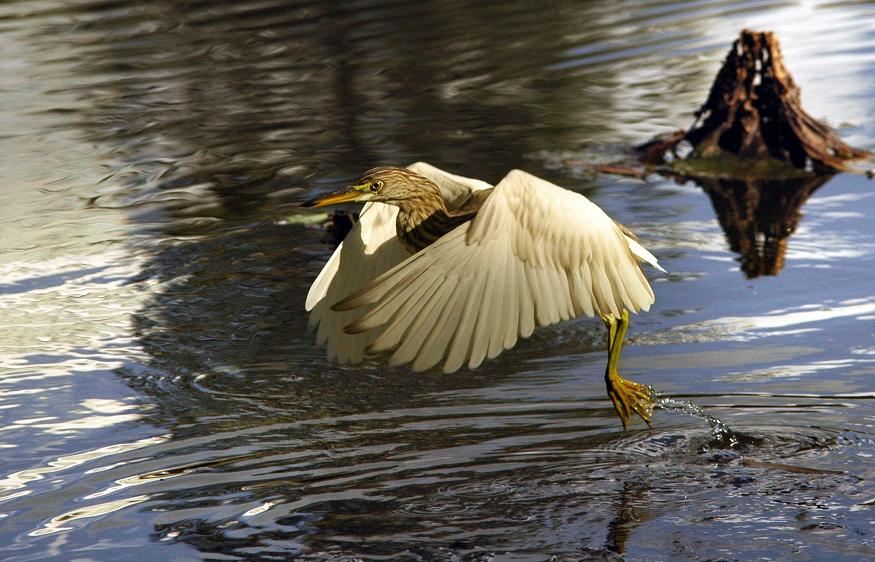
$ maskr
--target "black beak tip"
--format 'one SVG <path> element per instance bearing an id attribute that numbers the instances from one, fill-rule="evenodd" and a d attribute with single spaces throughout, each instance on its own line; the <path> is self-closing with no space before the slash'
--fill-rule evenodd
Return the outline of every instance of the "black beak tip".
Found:
<path id="1" fill-rule="evenodd" d="M 316 199 L 312 199 L 299 204 L 299 208 L 308 208 L 313 207 L 316 205 L 317 201 Z"/>

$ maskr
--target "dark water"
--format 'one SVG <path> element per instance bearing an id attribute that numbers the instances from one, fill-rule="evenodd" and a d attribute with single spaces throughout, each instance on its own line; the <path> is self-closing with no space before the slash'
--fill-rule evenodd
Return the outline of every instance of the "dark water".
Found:
<path id="1" fill-rule="evenodd" d="M 395 560 L 875 560 L 875 228 L 875 183 L 848 173 L 819 184 L 790 185 L 779 199 L 742 184 L 680 185 L 653 176 L 647 182 L 591 175 L 579 163 L 689 123 L 733 37 L 744 27 L 776 30 L 810 113 L 830 119 L 852 145 L 875 147 L 875 6 L 860 2 L 684 2 L 498 3 L 148 2 L 45 0 L 0 5 L 0 206 L 0 558 L 7 560 L 279 560 L 288 558 Z M 331 251 L 321 227 L 294 205 L 345 182 L 369 166 L 420 160 L 493 182 L 517 166 L 587 195 L 638 233 L 671 273 L 654 276 L 655 309 L 634 319 L 621 371 L 682 401 L 691 399 L 736 431 L 737 447 L 715 440 L 704 420 L 658 411 L 651 431 L 639 423 L 624 433 L 603 391 L 604 335 L 600 322 L 584 319 L 545 330 L 474 372 L 417 374 L 372 364 L 350 369 L 327 363 L 307 331 L 303 296 Z"/>

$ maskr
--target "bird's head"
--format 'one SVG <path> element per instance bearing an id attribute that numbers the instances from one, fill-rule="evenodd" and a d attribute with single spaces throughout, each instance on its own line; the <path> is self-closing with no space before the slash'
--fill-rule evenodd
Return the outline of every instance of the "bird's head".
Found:
<path id="1" fill-rule="evenodd" d="M 353 184 L 344 189 L 319 198 L 312 199 L 302 204 L 301 207 L 320 207 L 348 202 L 365 202 L 372 201 L 396 204 L 420 196 L 423 191 L 437 190 L 437 186 L 428 179 L 405 168 L 389 167 L 378 167 L 367 171 Z"/>

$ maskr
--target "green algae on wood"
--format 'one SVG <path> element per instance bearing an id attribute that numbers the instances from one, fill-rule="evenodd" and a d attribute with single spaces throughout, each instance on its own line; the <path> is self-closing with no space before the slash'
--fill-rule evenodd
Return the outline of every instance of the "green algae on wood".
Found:
<path id="1" fill-rule="evenodd" d="M 728 153 L 721 153 L 710 156 L 694 156 L 682 159 L 675 159 L 668 164 L 672 172 L 679 175 L 689 177 L 716 178 L 752 179 L 786 180 L 809 177 L 811 173 L 804 169 L 797 168 L 786 161 L 769 157 L 759 158 L 744 158 Z"/>

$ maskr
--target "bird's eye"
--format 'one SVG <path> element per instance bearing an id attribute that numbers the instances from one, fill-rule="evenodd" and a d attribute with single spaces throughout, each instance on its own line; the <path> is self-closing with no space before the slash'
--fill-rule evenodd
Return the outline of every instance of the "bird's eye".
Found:
<path id="1" fill-rule="evenodd" d="M 370 189 L 372 192 L 376 192 L 380 190 L 383 186 L 383 182 L 379 180 L 377 180 L 371 184 Z"/>

